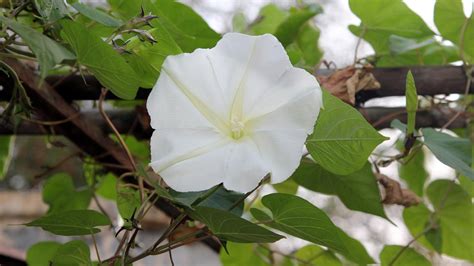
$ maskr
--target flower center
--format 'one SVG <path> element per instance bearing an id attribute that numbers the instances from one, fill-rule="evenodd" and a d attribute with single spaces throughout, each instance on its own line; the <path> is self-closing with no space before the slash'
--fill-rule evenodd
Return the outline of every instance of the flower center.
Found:
<path id="1" fill-rule="evenodd" d="M 241 138 L 245 133 L 244 131 L 245 127 L 244 123 L 240 120 L 235 118 L 232 118 L 231 121 L 231 132 L 232 138 L 236 140 Z"/>

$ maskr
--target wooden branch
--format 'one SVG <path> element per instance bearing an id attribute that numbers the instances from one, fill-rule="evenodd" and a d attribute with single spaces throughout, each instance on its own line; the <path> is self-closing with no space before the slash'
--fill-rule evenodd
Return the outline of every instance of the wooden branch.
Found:
<path id="1" fill-rule="evenodd" d="M 374 68 L 372 72 L 376 79 L 381 85 L 381 89 L 369 91 L 361 91 L 357 96 L 357 102 L 364 102 L 370 99 L 375 98 L 391 96 L 400 96 L 405 95 L 405 89 L 406 75 L 409 69 L 412 71 L 416 84 L 418 95 L 426 95 L 449 94 L 455 93 L 459 94 L 463 94 L 466 85 L 467 79 L 464 69 L 460 66 L 438 66 L 424 67 L 419 66 L 415 67 L 393 68 Z M 470 93 L 474 93 L 474 84 L 471 82 L 470 89 Z"/>
<path id="2" fill-rule="evenodd" d="M 356 102 L 361 103 L 373 98 L 392 96 L 400 96 L 404 95 L 406 73 L 410 68 L 413 72 L 419 95 L 435 95 L 439 94 L 464 93 L 466 78 L 463 68 L 459 66 L 437 66 L 425 67 L 418 66 L 414 67 L 388 68 L 375 68 L 372 72 L 376 79 L 381 85 L 381 89 L 370 91 L 361 91 L 356 96 Z M 85 76 L 83 80 L 82 76 L 74 75 L 69 77 L 59 76 L 52 76 L 47 79 L 48 83 L 55 85 L 55 89 L 62 97 L 68 101 L 77 100 L 98 100 L 102 88 L 99 82 L 92 76 Z M 0 92 L 0 101 L 8 101 L 11 96 L 11 87 L 7 77 L 0 75 L 0 83 L 4 88 Z M 137 95 L 137 99 L 146 99 L 149 93 L 150 89 L 140 89 Z M 332 71 L 330 70 L 318 70 L 317 76 L 328 76 Z M 118 99 L 110 92 L 107 99 Z M 474 93 L 474 85 L 471 83 L 471 93 Z"/>

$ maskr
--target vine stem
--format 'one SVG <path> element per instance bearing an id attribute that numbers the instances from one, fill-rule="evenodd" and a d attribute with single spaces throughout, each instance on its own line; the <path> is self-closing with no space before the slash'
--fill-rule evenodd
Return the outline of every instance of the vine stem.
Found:
<path id="1" fill-rule="evenodd" d="M 472 78 L 473 80 L 472 73 L 473 69 L 471 66 L 470 68 L 464 67 L 467 69 L 465 70 L 466 76 L 466 83 L 464 92 L 464 96 L 467 96 L 469 93 L 470 87 L 472 83 Z M 457 111 L 455 115 L 454 115 L 442 126 L 442 130 L 446 129 L 449 125 L 450 125 L 465 111 L 466 107 L 465 105 L 461 110 Z"/>
<path id="2" fill-rule="evenodd" d="M 64 119 L 52 121 L 47 121 L 32 119 L 24 116 L 20 116 L 21 119 L 37 124 L 41 125 L 50 126 L 54 126 L 69 122 L 81 115 L 81 112 L 77 112 L 72 115 Z"/>
<path id="3" fill-rule="evenodd" d="M 103 263 L 101 261 L 101 260 L 98 248 L 94 234 L 91 234 L 93 242 L 94 247 L 97 257 L 99 264 Z"/>
<path id="4" fill-rule="evenodd" d="M 185 213 L 181 213 L 170 225 L 155 243 L 149 248 L 137 256 L 126 261 L 126 264 L 130 264 L 141 259 L 153 254 L 160 243 L 162 243 L 177 227 L 187 216 Z"/>
<path id="5" fill-rule="evenodd" d="M 271 253 L 279 254 L 280 255 L 288 258 L 293 259 L 305 265 L 314 265 L 314 263 L 312 261 L 324 254 L 325 250 L 322 250 L 310 258 L 311 259 L 306 260 L 299 258 L 294 255 L 285 253 L 277 250 L 274 250 L 267 246 L 260 243 L 257 245 L 265 249 Z"/>
<path id="6" fill-rule="evenodd" d="M 462 61 L 465 69 L 465 73 L 467 77 L 466 85 L 465 87 L 464 96 L 468 96 L 469 92 L 473 77 L 472 78 L 473 73 L 473 69 L 471 65 L 468 68 L 468 64 L 465 57 L 464 50 L 464 46 L 465 34 L 469 20 L 468 18 L 465 18 L 464 23 L 463 23 L 459 37 L 459 54 Z M 442 128 L 443 130 L 445 129 L 452 123 L 465 111 L 466 107 L 464 107 L 456 113 Z"/>
<path id="7" fill-rule="evenodd" d="M 99 111 L 100 113 L 114 133 L 125 152 L 130 162 L 135 173 L 137 173 L 137 167 L 133 157 L 124 140 L 121 136 L 119 132 L 114 125 L 108 116 L 105 112 L 103 107 L 103 103 L 106 95 L 109 89 L 103 88 L 99 99 Z M 142 204 L 145 198 L 144 193 L 144 186 L 143 179 L 139 176 L 138 175 L 138 180 L 140 196 L 140 197 Z"/>
<path id="8" fill-rule="evenodd" d="M 365 25 L 364 25 L 362 30 L 358 38 L 355 49 L 354 53 L 354 57 L 353 64 L 355 65 L 357 63 L 358 51 L 363 38 L 365 34 L 367 29 Z"/>
<path id="9" fill-rule="evenodd" d="M 401 249 L 399 251 L 393 258 L 389 263 L 388 266 L 393 266 L 394 264 L 409 247 L 412 244 L 417 240 L 427 233 L 431 228 L 433 226 L 429 226 L 426 228 L 421 232 L 417 235 Z"/>
<path id="10" fill-rule="evenodd" d="M 186 235 L 171 242 L 166 244 L 165 246 L 159 246 L 164 240 L 168 238 L 171 234 L 188 216 L 184 211 L 174 219 L 160 237 L 153 245 L 135 257 L 130 259 L 126 261 L 126 264 L 132 263 L 146 257 L 150 255 L 155 255 L 170 251 L 170 250 L 189 243 L 189 242 L 183 240 L 192 237 L 201 233 L 205 233 L 204 229 L 199 230 L 191 234 Z M 221 187 L 222 187 L 222 183 L 213 188 L 190 205 L 196 206 L 203 201 L 209 197 Z M 207 235 L 203 238 L 197 238 L 191 241 L 192 242 L 206 238 L 211 236 Z M 179 242 L 180 240 L 185 242 L 172 246 L 173 243 Z M 161 248 L 169 248 L 165 251 L 161 253 Z"/>
<path id="11" fill-rule="evenodd" d="M 110 215 L 109 216 L 105 209 L 100 202 L 95 192 L 92 196 L 94 201 L 101 212 L 111 220 L 112 220 Z M 112 226 L 113 228 L 113 225 Z"/>
<path id="12" fill-rule="evenodd" d="M 30 57 L 18 54 L 14 54 L 8 53 L 0 52 L 0 57 L 6 57 L 19 59 L 28 60 L 36 61 L 38 59 Z"/>
<path id="13" fill-rule="evenodd" d="M 255 188 L 250 191 L 246 193 L 227 210 L 230 211 L 232 210 L 245 200 L 245 199 L 259 188 L 266 180 L 270 178 L 270 174 L 267 174 L 259 183 Z"/>

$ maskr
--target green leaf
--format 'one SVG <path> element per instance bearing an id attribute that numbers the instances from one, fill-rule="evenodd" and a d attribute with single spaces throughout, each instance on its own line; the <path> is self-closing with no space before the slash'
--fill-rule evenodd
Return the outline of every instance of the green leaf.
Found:
<path id="1" fill-rule="evenodd" d="M 390 52 L 393 54 L 400 54 L 425 47 L 434 43 L 436 43 L 436 40 L 432 38 L 415 39 L 411 38 L 407 38 L 395 35 L 391 35 L 389 38 L 389 44 Z"/>
<path id="2" fill-rule="evenodd" d="M 122 22 L 119 20 L 96 8 L 94 8 L 88 5 L 77 2 L 77 3 L 72 4 L 72 5 L 78 12 L 92 20 L 102 24 L 106 26 L 113 27 L 118 27 L 122 25 Z"/>
<path id="3" fill-rule="evenodd" d="M 264 228 L 254 224 L 229 212 L 207 207 L 198 206 L 190 214 L 193 218 L 206 224 L 213 233 L 215 235 L 221 239 L 239 243 L 261 243 L 274 242 L 284 237 L 274 233 Z"/>
<path id="4" fill-rule="evenodd" d="M 247 29 L 247 21 L 244 13 L 240 12 L 236 12 L 233 17 L 232 20 L 232 31 L 235 32 L 240 32 L 244 33 Z"/>
<path id="5" fill-rule="evenodd" d="M 258 255 L 256 253 L 257 246 L 251 244 L 247 244 L 228 242 L 226 248 L 229 253 L 228 253 L 222 248 L 220 252 L 220 260 L 223 266 L 246 266 L 244 265 L 253 266 L 267 266 L 268 264 Z"/>
<path id="6" fill-rule="evenodd" d="M 208 207 L 221 210 L 226 211 L 232 207 L 233 205 L 244 197 L 244 194 L 232 191 L 227 190 L 221 186 L 209 196 L 199 203 L 198 206 Z M 215 188 L 211 188 L 211 189 L 203 191 L 195 192 L 182 192 L 170 191 L 170 193 L 176 203 L 183 204 L 188 207 L 193 208 L 192 204 L 202 197 L 207 195 L 208 191 Z M 243 200 L 242 202 L 230 211 L 232 213 L 238 216 L 241 216 L 243 212 L 244 202 Z"/>
<path id="7" fill-rule="evenodd" d="M 430 210 L 423 204 L 419 204 L 418 206 L 414 206 L 404 209 L 403 214 L 403 218 L 406 225 L 412 235 L 416 236 L 425 230 L 426 226 L 428 226 L 430 222 L 430 218 L 432 214 Z M 426 247 L 430 249 L 434 249 L 431 243 L 423 236 L 416 240 Z"/>
<path id="8" fill-rule="evenodd" d="M 69 236 L 94 234 L 101 231 L 96 227 L 101 226 L 110 225 L 110 221 L 107 217 L 100 213 L 92 210 L 69 210 L 71 211 L 55 212 L 39 218 L 25 225 L 30 226 L 36 226 L 57 235 Z"/>
<path id="9" fill-rule="evenodd" d="M 150 21 L 154 28 L 155 27 L 160 24 L 169 31 L 174 40 L 177 42 L 184 52 L 191 52 L 198 48 L 209 48 L 214 46 L 220 38 L 220 35 L 210 28 L 203 18 L 198 15 L 193 9 L 186 5 L 172 0 L 143 0 L 143 6 L 144 10 L 158 16 L 160 18 Z"/>
<path id="10" fill-rule="evenodd" d="M 406 132 L 407 131 L 407 127 L 406 124 L 402 123 L 400 120 L 396 119 L 395 119 L 391 121 L 390 127 L 397 129 L 403 132 Z"/>
<path id="11" fill-rule="evenodd" d="M 34 2 L 36 9 L 43 19 L 49 22 L 53 22 L 64 17 L 69 13 L 66 5 L 65 4 L 64 0 L 34 0 Z"/>
<path id="12" fill-rule="evenodd" d="M 420 39 L 414 39 L 406 38 L 394 35 L 390 35 L 389 40 L 389 48 L 390 52 L 388 55 L 386 52 L 377 54 L 378 58 L 376 64 L 379 67 L 396 67 L 414 65 L 443 65 L 460 60 L 457 47 L 443 44 L 433 38 L 426 39 L 425 37 Z"/>
<path id="13" fill-rule="evenodd" d="M 108 173 L 107 175 L 100 177 L 99 183 L 95 191 L 96 194 L 110 200 L 114 200 L 114 202 L 117 198 L 117 177 L 111 173 Z"/>
<path id="14" fill-rule="evenodd" d="M 141 200 L 139 190 L 134 189 L 126 186 L 120 186 L 120 184 L 117 188 L 117 197 L 116 201 L 118 210 L 122 218 L 130 219 L 135 211 L 137 212 L 141 205 Z"/>
<path id="15" fill-rule="evenodd" d="M 75 17 L 74 21 L 83 25 L 87 25 L 87 28 L 90 33 L 96 36 L 98 36 L 104 39 L 106 39 L 112 35 L 116 29 L 112 27 L 106 26 L 100 23 L 97 23 L 91 19 L 82 14 L 79 13 L 75 15 Z"/>
<path id="16" fill-rule="evenodd" d="M 57 242 L 51 241 L 45 241 L 43 242 L 39 242 L 31 246 L 28 250 L 26 256 L 26 261 L 29 266 L 50 266 L 52 259 L 57 251 L 61 244 Z"/>
<path id="17" fill-rule="evenodd" d="M 134 70 L 137 76 L 142 77 L 139 84 L 141 88 L 153 88 L 156 82 L 160 72 L 152 66 L 153 60 L 149 60 L 152 58 L 142 57 L 132 52 L 130 53 L 125 53 L 121 55 L 125 58 L 127 62 Z"/>
<path id="18" fill-rule="evenodd" d="M 262 198 L 262 204 L 271 211 L 271 215 L 258 209 L 251 209 L 252 215 L 258 220 L 273 228 L 316 244 L 325 246 L 343 255 L 347 258 L 358 263 L 373 263 L 372 259 L 367 253 L 364 247 L 356 240 L 347 235 L 346 233 L 334 225 L 327 215 L 321 210 L 302 198 L 292 195 L 275 193 L 266 196 Z"/>
<path id="19" fill-rule="evenodd" d="M 89 189 L 79 191 L 75 189 L 72 178 L 68 174 L 64 173 L 58 173 L 49 178 L 44 185 L 42 194 L 43 198 L 43 201 L 49 205 L 48 213 L 60 211 L 87 209 L 90 203 L 92 196 L 92 191 Z"/>
<path id="20" fill-rule="evenodd" d="M 442 253 L 442 231 L 441 227 L 436 227 L 438 228 L 432 228 L 426 232 L 425 237 L 428 242 L 429 242 L 436 252 L 441 253 Z"/>
<path id="21" fill-rule="evenodd" d="M 434 34 L 419 16 L 413 11 L 401 0 L 371 0 L 369 3 L 365 0 L 349 0 L 351 11 L 362 20 L 360 26 L 351 25 L 349 28 L 356 36 L 363 38 L 371 44 L 377 54 L 389 52 L 389 36 L 394 35 L 410 38 L 419 38 L 433 36 Z"/>
<path id="22" fill-rule="evenodd" d="M 384 266 L 390 265 L 395 266 L 413 265 L 420 266 L 431 266 L 431 263 L 422 255 L 417 252 L 412 248 L 406 248 L 400 256 L 396 260 L 393 264 L 390 264 L 395 257 L 398 253 L 403 247 L 394 245 L 385 246 L 380 255 L 381 265 Z"/>
<path id="23" fill-rule="evenodd" d="M 409 135 L 413 134 L 415 129 L 416 114 L 418 107 L 418 97 L 417 93 L 414 79 L 412 74 L 409 70 L 406 77 L 406 87 L 405 92 L 406 100 L 407 122 L 407 129 L 406 134 Z"/>
<path id="24" fill-rule="evenodd" d="M 12 30 L 17 33 L 28 46 L 37 58 L 40 65 L 40 74 L 42 78 L 46 77 L 48 71 L 52 69 L 56 65 L 67 59 L 75 59 L 74 55 L 69 51 L 58 43 L 39 32 L 29 27 L 15 21 L 2 16 L 0 16 L 0 21 L 8 26 Z"/>
<path id="25" fill-rule="evenodd" d="M 273 4 L 268 4 L 260 9 L 259 15 L 256 21 L 258 21 L 251 26 L 250 32 L 255 35 L 261 35 L 267 33 L 274 33 L 277 29 L 280 24 L 289 16 L 288 12 L 281 10 L 277 5 Z"/>
<path id="26" fill-rule="evenodd" d="M 144 140 L 140 140 L 131 135 L 122 135 L 122 137 L 125 143 L 129 149 L 133 156 L 141 160 L 147 161 L 150 157 L 150 154 L 149 141 Z M 115 135 L 110 137 L 117 142 L 118 145 L 120 143 L 119 142 Z"/>
<path id="27" fill-rule="evenodd" d="M 122 19 L 127 20 L 131 19 L 131 18 L 139 15 L 140 13 L 140 9 L 143 1 L 118 0 L 107 0 L 107 1 L 111 8 L 113 12 L 118 14 Z"/>
<path id="28" fill-rule="evenodd" d="M 307 148 L 311 155 L 322 167 L 331 172 L 340 175 L 346 175 L 356 171 L 362 168 L 375 147 L 388 138 L 379 134 L 364 118 L 357 110 L 343 102 L 323 89 L 323 95 L 324 109 L 321 110 L 312 135 L 307 138 Z"/>
<path id="29" fill-rule="evenodd" d="M 290 12 L 290 14 L 277 28 L 274 35 L 285 47 L 294 41 L 297 37 L 299 31 L 302 26 L 310 19 L 316 15 L 322 12 L 321 5 L 314 4 L 302 9 L 295 9 Z"/>
<path id="30" fill-rule="evenodd" d="M 470 63 L 474 62 L 474 17 L 471 13 L 470 17 L 466 17 L 463 10 L 463 4 L 461 0 L 437 0 L 435 5 L 434 16 L 434 21 L 442 37 L 453 42 L 459 47 L 463 49 L 466 58 Z"/>
<path id="31" fill-rule="evenodd" d="M 52 260 L 52 265 L 57 266 L 93 266 L 92 262 L 90 258 L 90 251 L 88 245 L 82 241 L 78 240 L 73 240 L 62 245 L 58 248 Z"/>
<path id="32" fill-rule="evenodd" d="M 474 210 L 471 198 L 468 193 L 459 186 L 451 181 L 445 180 L 438 180 L 431 183 L 427 189 L 427 194 L 434 208 L 438 218 L 441 229 L 442 247 L 442 252 L 445 254 L 474 262 L 474 240 L 474 231 L 471 226 L 474 222 Z"/>
<path id="33" fill-rule="evenodd" d="M 130 38 L 125 48 L 132 54 L 124 54 L 126 59 L 140 76 L 142 80 L 141 86 L 147 88 L 153 87 L 159 75 L 162 64 L 168 55 L 173 55 L 182 53 L 181 49 L 167 30 L 163 27 L 161 23 L 157 22 L 154 26 L 155 27 L 147 32 L 158 42 L 153 44 L 149 42 L 143 42 L 137 37 Z"/>
<path id="34" fill-rule="evenodd" d="M 319 49 L 318 42 L 320 34 L 319 30 L 308 23 L 301 28 L 297 36 L 296 41 L 286 47 L 287 52 L 290 58 L 290 61 L 295 65 L 303 68 L 312 69 L 321 59 L 324 53 Z"/>
<path id="35" fill-rule="evenodd" d="M 10 160 L 10 156 L 11 148 L 9 147 L 13 147 L 14 143 L 14 138 L 10 136 L 0 136 L 0 180 L 2 180 L 8 170 Z"/>
<path id="36" fill-rule="evenodd" d="M 458 179 L 459 179 L 460 184 L 463 188 L 466 191 L 472 196 L 470 197 L 474 197 L 474 183 L 467 177 L 463 175 L 460 175 Z"/>
<path id="37" fill-rule="evenodd" d="M 424 167 L 425 159 L 425 155 L 423 150 L 421 149 L 409 157 L 406 163 L 400 164 L 398 170 L 399 168 L 399 176 L 407 183 L 410 190 L 417 194 L 418 196 L 423 197 L 423 191 L 425 182 L 428 177 L 428 173 Z"/>
<path id="38" fill-rule="evenodd" d="M 303 159 L 292 177 L 298 184 L 308 189 L 321 193 L 338 196 L 345 205 L 347 207 L 352 210 L 360 211 L 376 215 L 387 219 L 381 200 L 380 193 L 376 179 L 372 171 L 370 163 L 366 163 L 362 169 L 348 175 L 338 175 L 331 173 L 309 159 Z"/>
<path id="39" fill-rule="evenodd" d="M 424 139 L 424 144 L 431 150 L 438 160 L 460 172 L 462 174 L 468 177 L 472 180 L 474 180 L 474 173 L 471 167 L 472 159 L 472 143 L 467 139 L 455 137 L 437 131 L 431 128 L 423 128 L 422 131 Z"/>
<path id="40" fill-rule="evenodd" d="M 320 247 L 316 245 L 308 245 L 299 249 L 294 255 L 298 259 L 310 262 L 311 263 L 307 265 L 311 265 L 315 266 L 319 265 L 330 266 L 342 266 L 342 262 L 336 257 L 334 253 L 328 250 L 325 250 Z"/>
<path id="41" fill-rule="evenodd" d="M 131 99 L 135 98 L 140 82 L 134 71 L 118 53 L 112 47 L 90 32 L 82 25 L 72 21 L 66 20 L 62 22 L 63 29 L 61 34 L 64 40 L 68 42 L 76 53 L 78 62 L 82 65 L 87 67 L 90 72 L 98 79 L 103 86 L 110 89 L 117 96 L 124 99 Z"/>
<path id="42" fill-rule="evenodd" d="M 292 194 L 296 194 L 297 193 L 299 185 L 292 179 L 290 178 L 285 181 L 281 183 L 275 184 L 272 185 L 275 190 L 280 193 Z"/>
<path id="43" fill-rule="evenodd" d="M 419 16 L 413 11 L 401 0 L 370 0 L 370 2 L 363 0 L 349 0 L 350 5 L 352 12 L 362 20 L 360 26 L 350 25 L 349 30 L 355 35 L 364 39 L 374 48 L 377 56 L 377 66 L 400 66 L 413 65 L 436 64 L 445 64 L 452 61 L 450 53 L 454 47 L 447 47 L 436 43 L 430 44 L 430 47 L 414 47 L 408 52 L 398 55 L 394 54 L 391 45 L 393 35 L 394 36 L 423 41 L 429 38 L 433 39 L 434 34 Z"/>
<path id="44" fill-rule="evenodd" d="M 474 250 L 474 243 L 470 240 L 474 238 L 474 232 L 471 225 L 474 221 L 474 209 L 469 194 L 460 187 L 459 185 L 447 180 L 436 180 L 429 185 L 427 189 L 427 194 L 434 208 L 434 212 L 432 212 L 422 205 L 405 209 L 403 215 L 405 223 L 413 236 L 417 236 L 424 231 L 430 223 L 430 219 L 434 219 L 434 228 L 418 239 L 418 241 L 429 249 L 440 250 L 444 254 L 454 257 L 474 262 L 474 255 L 471 250 Z"/>

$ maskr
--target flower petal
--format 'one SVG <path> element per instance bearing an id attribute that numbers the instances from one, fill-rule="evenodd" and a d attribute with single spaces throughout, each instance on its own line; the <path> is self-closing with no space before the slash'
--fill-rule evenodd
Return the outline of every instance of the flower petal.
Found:
<path id="1" fill-rule="evenodd" d="M 152 90 L 147 100 L 147 109 L 151 119 L 151 127 L 155 129 L 181 129 L 200 128 L 213 129 L 217 130 L 205 117 L 203 114 L 196 110 L 196 108 L 193 104 L 181 91 L 173 81 L 166 73 L 162 72 L 156 84 Z"/>
<path id="2" fill-rule="evenodd" d="M 259 36 L 251 36 L 238 33 L 227 33 L 210 52 L 210 58 L 213 63 L 217 79 L 225 95 L 231 98 L 226 98 L 226 102 L 237 115 L 235 116 L 245 116 L 245 114 L 255 103 L 266 90 L 274 86 L 276 79 L 277 81 L 286 70 L 292 67 L 288 57 L 283 47 L 277 39 L 272 35 L 267 34 Z"/>
<path id="3" fill-rule="evenodd" d="M 316 97 L 309 99 L 308 103 L 311 104 L 311 100 L 313 100 L 312 104 L 314 104 L 314 110 L 319 109 L 322 104 L 322 93 L 319 85 L 315 77 L 303 69 L 295 68 L 289 68 L 274 85 L 274 86 L 265 91 L 260 97 L 255 105 L 250 109 L 246 118 L 251 119 L 260 116 L 278 109 L 288 103 L 290 103 L 314 92 L 316 93 Z"/>
<path id="4" fill-rule="evenodd" d="M 226 171 L 224 181 L 224 185 L 227 189 L 244 193 L 249 191 L 256 187 L 269 171 L 266 167 L 261 157 L 259 149 L 251 138 L 247 137 L 235 142 L 230 143 L 230 151 L 226 164 Z"/>
<path id="5" fill-rule="evenodd" d="M 271 183 L 279 183 L 284 181 L 289 178 L 299 165 L 301 158 L 303 149 L 303 145 L 307 137 L 307 133 L 303 130 L 293 130 L 291 131 L 262 131 L 254 133 L 253 138 L 257 144 L 267 167 L 271 170 Z"/>
<path id="6" fill-rule="evenodd" d="M 272 177 L 270 182 L 275 183 L 284 182 L 296 169 L 299 165 L 304 144 L 308 135 L 312 133 L 316 119 L 319 113 L 320 107 L 320 91 L 314 89 L 292 101 L 281 106 L 277 109 L 258 117 L 251 121 L 252 132 L 252 137 L 258 147 L 266 165 L 271 171 Z"/>
<path id="7" fill-rule="evenodd" d="M 322 104 L 321 93 L 320 89 L 313 89 L 304 92 L 290 101 L 278 106 L 278 108 L 253 118 L 247 122 L 252 132 L 265 131 L 276 131 L 280 130 L 284 131 L 299 130 L 303 130 L 308 134 L 312 133 L 316 119 L 318 116 Z"/>
<path id="8" fill-rule="evenodd" d="M 167 184 L 177 191 L 197 191 L 207 189 L 222 182 L 225 171 L 224 160 L 229 152 L 228 149 L 229 138 L 223 138 L 221 134 L 211 130 L 197 130 L 186 129 L 182 130 L 163 130 L 159 131 L 155 130 L 151 139 L 151 165 L 155 172 L 161 175 Z"/>
<path id="9" fill-rule="evenodd" d="M 196 109 L 200 112 L 213 124 L 222 131 L 226 125 L 227 118 L 224 114 L 228 111 L 228 106 L 224 100 L 224 96 L 223 91 L 217 79 L 215 70 L 210 58 L 211 49 L 196 49 L 193 53 L 187 54 L 188 53 L 168 57 L 164 63 L 162 68 L 162 72 L 166 73 L 173 81 L 178 89 L 192 102 Z"/>

